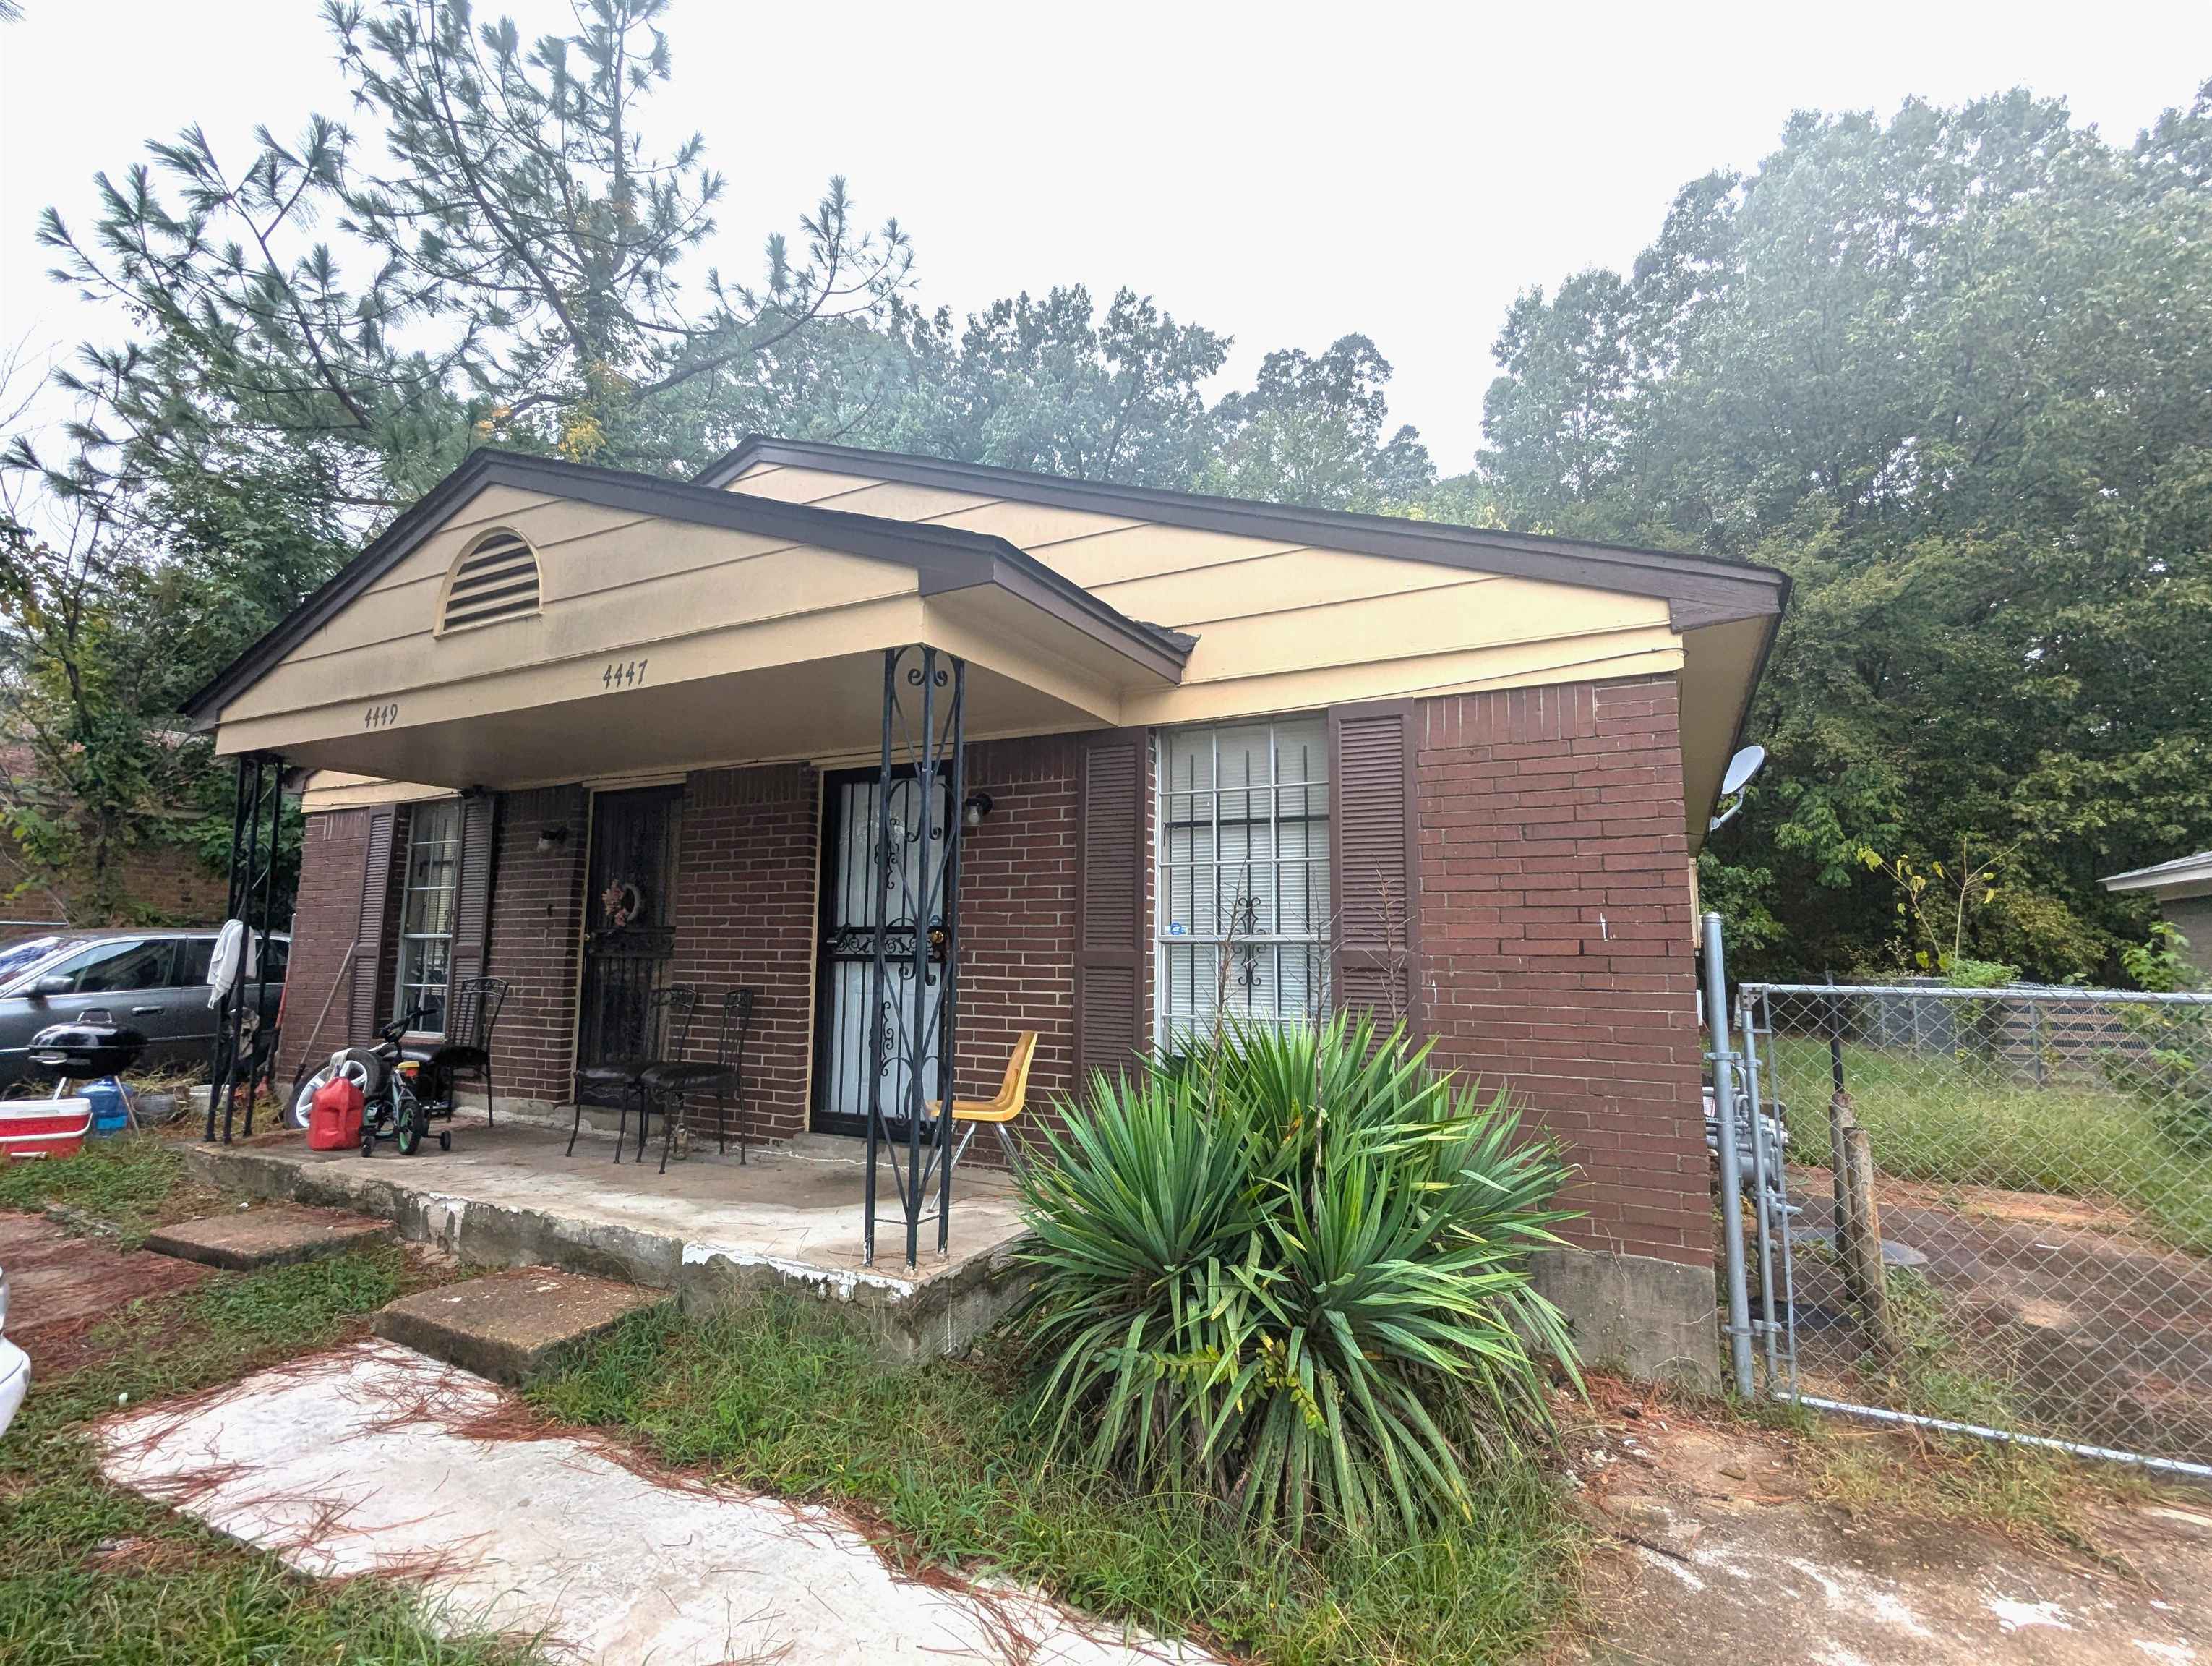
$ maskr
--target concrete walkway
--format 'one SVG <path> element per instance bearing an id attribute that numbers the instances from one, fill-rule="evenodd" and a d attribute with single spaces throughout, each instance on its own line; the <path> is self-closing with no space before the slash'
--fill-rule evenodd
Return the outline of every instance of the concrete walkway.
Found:
<path id="1" fill-rule="evenodd" d="M 1200 1652 L 1118 1635 L 1021 1592 L 939 1578 L 902 1580 L 854 1527 L 831 1513 L 659 1474 L 611 1446 L 547 1432 L 507 1391 L 390 1343 L 372 1341 L 286 1365 L 198 1399 L 112 1422 L 104 1432 L 104 1467 L 110 1478 L 320 1577 L 382 1572 L 421 1580 L 453 1630 L 473 1626 L 541 1636 L 556 1657 L 617 1666 L 690 1666 L 757 1661 L 791 1666 L 859 1661 L 1091 1666 L 1211 1660 Z"/>

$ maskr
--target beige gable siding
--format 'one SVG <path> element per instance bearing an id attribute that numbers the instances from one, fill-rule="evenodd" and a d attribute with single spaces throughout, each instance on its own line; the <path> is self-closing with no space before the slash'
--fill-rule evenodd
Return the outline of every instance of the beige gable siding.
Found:
<path id="1" fill-rule="evenodd" d="M 915 595 L 915 573 L 904 566 L 748 533 L 667 520 L 490 488 L 307 639 L 224 712 L 226 721 L 422 689 L 448 689 L 518 668 L 644 653 L 671 639 L 775 623 Z M 535 547 L 540 569 L 541 610 L 535 615 L 437 635 L 441 596 L 455 557 L 492 526 L 513 528 Z"/>
<path id="2" fill-rule="evenodd" d="M 1128 616 L 1197 636 L 1182 687 L 1130 696 L 1125 722 L 1173 722 L 1364 699 L 1679 671 L 1682 649 L 1662 600 L 1341 550 L 1158 524 L 836 471 L 761 464 L 732 482 L 729 489 L 824 507 L 942 524 L 1008 539 Z"/>

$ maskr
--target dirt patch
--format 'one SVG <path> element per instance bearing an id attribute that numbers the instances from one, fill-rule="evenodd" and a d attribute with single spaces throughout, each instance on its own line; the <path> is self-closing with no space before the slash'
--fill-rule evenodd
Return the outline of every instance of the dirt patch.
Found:
<path id="1" fill-rule="evenodd" d="M 140 1250 L 124 1250 L 100 1238 L 75 1235 L 63 1225 L 41 1216 L 0 1213 L 0 1266 L 7 1269 L 11 1296 L 7 1335 L 31 1357 L 34 1377 L 52 1380 L 89 1361 L 97 1353 L 89 1340 L 92 1330 L 134 1300 L 191 1288 L 209 1275 L 210 1269 Z"/>
<path id="2" fill-rule="evenodd" d="M 2212 1262 L 2124 1229 L 2125 1213 L 2101 1204 L 1977 1188 L 1881 1182 L 1882 1236 L 1924 1258 L 1920 1271 L 1942 1303 L 1942 1369 L 1959 1379 L 1986 1383 L 1991 1403 L 1984 1414 L 2026 1431 L 2197 1462 L 2212 1456 Z M 1899 1403 L 1894 1388 L 1864 1377 L 1865 1340 L 1850 1315 L 1838 1265 L 1808 1241 L 1832 1229 L 1833 1204 L 1825 1170 L 1792 1170 L 1793 1195 L 1803 1203 L 1796 1268 L 1800 1370 L 1809 1390 L 1887 1405 Z"/>
<path id="3" fill-rule="evenodd" d="M 1819 1501 L 1809 1490 L 1836 1441 L 1862 1442 L 1899 1467 L 1916 1462 L 1910 1443 L 1844 1431 L 1825 1433 L 1819 1446 L 1800 1435 L 1750 1426 L 1691 1402 L 1648 1399 L 1630 1384 L 1595 1383 L 1594 1411 L 1567 1428 L 1568 1474 L 1583 1514 L 1610 1547 L 1591 1560 L 1589 1632 L 1564 1646 L 1559 1658 L 1621 1666 L 1705 1666 L 1726 1657 L 1856 1666 L 1982 1666 L 1990 1663 L 2186 1662 L 2212 1658 L 2212 1497 L 2106 1503 L 2089 1510 L 2098 1547 L 2094 1556 L 1966 1522 L 1913 1515 L 1903 1485 L 1877 1494 L 1876 1507 L 1854 1512 Z"/>

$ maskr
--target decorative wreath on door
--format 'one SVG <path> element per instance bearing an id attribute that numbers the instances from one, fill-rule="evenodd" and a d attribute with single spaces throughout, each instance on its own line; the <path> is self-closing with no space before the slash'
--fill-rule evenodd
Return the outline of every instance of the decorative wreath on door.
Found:
<path id="1" fill-rule="evenodd" d="M 601 894 L 604 925 L 609 929 L 618 930 L 640 921 L 646 911 L 647 896 L 642 887 L 631 879 L 617 879 Z"/>

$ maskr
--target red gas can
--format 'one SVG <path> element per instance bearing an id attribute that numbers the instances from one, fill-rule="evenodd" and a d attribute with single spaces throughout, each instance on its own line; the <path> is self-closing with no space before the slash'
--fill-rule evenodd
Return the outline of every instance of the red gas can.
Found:
<path id="1" fill-rule="evenodd" d="M 343 1150 L 359 1145 L 365 1104 L 360 1086 L 348 1077 L 339 1075 L 317 1090 L 311 1100 L 308 1128 L 311 1150 Z"/>

